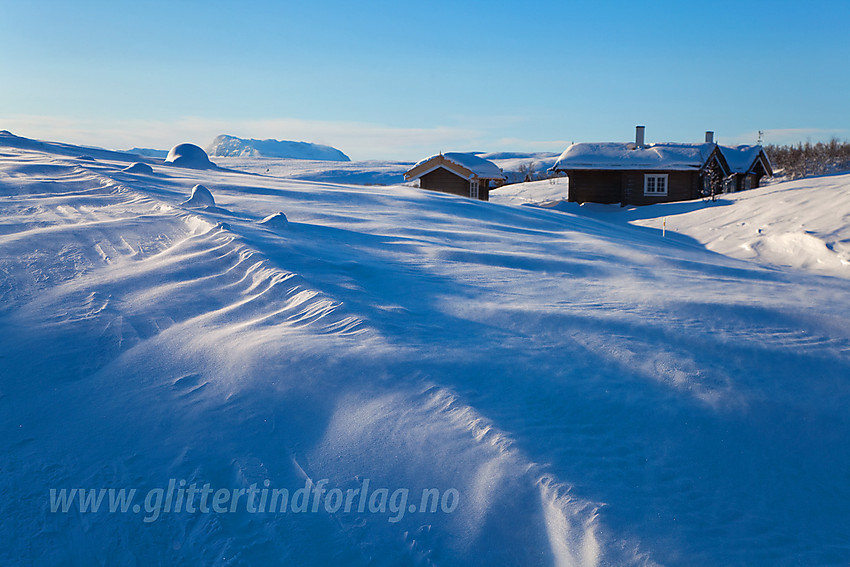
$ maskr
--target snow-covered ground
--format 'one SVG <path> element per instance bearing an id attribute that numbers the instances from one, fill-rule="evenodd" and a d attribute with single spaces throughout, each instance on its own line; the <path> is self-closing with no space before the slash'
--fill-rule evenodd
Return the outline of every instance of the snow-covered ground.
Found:
<path id="1" fill-rule="evenodd" d="M 333 162 L 312 160 L 248 157 L 217 157 L 213 160 L 220 166 L 259 175 L 290 179 L 363 185 L 388 185 L 404 183 L 404 174 L 414 164 L 410 162 L 376 161 L 346 162 Z"/>
<path id="2" fill-rule="evenodd" d="M 236 156 L 214 156 L 212 161 L 222 167 L 269 176 L 291 179 L 362 185 L 391 185 L 405 184 L 404 173 L 414 166 L 414 162 L 386 161 L 379 160 L 352 162 L 336 162 L 330 163 L 326 160 L 269 158 L 246 155 Z M 553 154 L 525 154 L 504 152 L 493 154 L 479 154 L 486 159 L 493 161 L 505 174 L 511 182 L 523 179 L 520 170 L 531 165 L 535 175 L 545 176 L 547 168 L 553 164 L 557 156 Z M 565 198 L 565 194 L 558 194 L 558 199 Z"/>
<path id="3" fill-rule="evenodd" d="M 139 157 L 21 141 L 2 134 L 0 143 L 0 564 L 437 565 L 846 565 L 850 559 L 850 325 L 850 280 L 800 270 L 771 267 L 709 251 L 683 229 L 702 210 L 732 212 L 746 201 L 666 209 L 668 237 L 608 209 L 553 210 L 482 202 L 400 186 L 365 187 L 214 170 L 181 169 L 150 159 L 153 175 L 120 171 Z M 172 480 L 224 489 L 303 488 L 307 479 L 328 481 L 326 490 L 371 486 L 459 495 L 455 509 L 394 514 L 364 510 L 272 513 L 163 511 L 153 522 L 145 512 L 51 512 L 49 489 L 123 488 L 151 494 Z M 810 199 L 808 211 L 824 220 L 823 236 L 848 230 L 837 201 L 818 207 Z M 197 183 L 210 189 L 216 204 L 200 208 L 183 204 Z M 778 222 L 765 211 L 757 225 L 770 230 Z"/>
<path id="4" fill-rule="evenodd" d="M 568 177 L 555 177 L 550 179 L 520 183 L 508 184 L 490 191 L 490 202 L 513 205 L 549 203 L 563 201 L 568 198 Z"/>
<path id="5" fill-rule="evenodd" d="M 564 185 L 561 197 L 543 181 L 505 186 L 492 193 L 490 198 L 497 202 L 534 204 L 608 222 L 653 228 L 674 239 L 684 236 L 718 253 L 771 266 L 798 268 L 820 274 L 850 278 L 850 174 L 844 174 L 770 184 L 757 189 L 721 195 L 714 201 L 699 200 L 637 207 L 559 202 L 566 197 L 566 179 L 556 180 Z"/>

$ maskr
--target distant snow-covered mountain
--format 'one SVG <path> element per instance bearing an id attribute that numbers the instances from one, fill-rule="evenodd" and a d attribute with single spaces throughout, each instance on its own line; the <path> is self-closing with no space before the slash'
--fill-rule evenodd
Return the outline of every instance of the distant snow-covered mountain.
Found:
<path id="1" fill-rule="evenodd" d="M 304 142 L 298 142 L 269 139 L 265 140 L 245 139 L 227 135 L 218 135 L 205 150 L 210 157 L 266 157 L 334 161 L 350 161 L 349 157 L 339 150 L 330 146 Z"/>

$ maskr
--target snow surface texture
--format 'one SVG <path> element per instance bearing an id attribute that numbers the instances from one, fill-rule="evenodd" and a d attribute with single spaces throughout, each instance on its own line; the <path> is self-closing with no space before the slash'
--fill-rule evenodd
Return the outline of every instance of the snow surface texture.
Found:
<path id="1" fill-rule="evenodd" d="M 207 154 L 214 157 L 255 157 L 301 159 L 312 160 L 349 162 L 350 158 L 338 149 L 320 144 L 269 139 L 265 140 L 245 139 L 227 135 L 218 135 L 206 149 Z"/>
<path id="2" fill-rule="evenodd" d="M 714 202 L 700 200 L 623 208 L 618 205 L 580 204 L 566 202 L 569 179 L 563 178 L 504 186 L 490 193 L 492 202 L 511 204 L 537 204 L 586 217 L 624 225 L 629 224 L 666 231 L 667 238 L 697 242 L 709 249 L 732 257 L 749 260 L 766 265 L 797 268 L 821 274 L 850 278 L 850 173 L 771 184 L 757 189 L 722 195 Z"/>
<path id="3" fill-rule="evenodd" d="M 522 183 L 509 184 L 490 190 L 490 200 L 495 203 L 520 205 L 521 204 L 536 204 L 565 201 L 568 197 L 568 177 L 557 177 L 549 179 Z"/>
<path id="4" fill-rule="evenodd" d="M 850 280 L 770 267 L 713 253 L 685 236 L 662 238 L 658 229 L 632 226 L 591 207 L 567 212 L 481 202 L 407 187 L 353 187 L 209 170 L 167 168 L 155 177 L 120 171 L 139 156 L 82 162 L 64 154 L 66 146 L 22 144 L 0 146 L 0 492 L 0 564 L 437 565 L 846 565 L 850 560 L 850 414 Z M 171 478 L 244 490 L 255 484 L 297 490 L 308 479 L 330 479 L 330 487 L 355 488 L 367 477 L 375 487 L 458 489 L 461 503 L 453 513 L 410 513 L 394 524 L 382 513 L 165 513 L 148 525 L 135 513 L 51 513 L 49 488 L 165 488 Z M 218 207 L 188 210 L 177 205 L 199 182 L 215 189 Z M 286 230 L 271 230 L 259 221 L 286 210 Z"/>
<path id="5" fill-rule="evenodd" d="M 203 149 L 195 145 L 187 143 L 183 143 L 172 148 L 165 159 L 165 163 L 180 167 L 195 169 L 212 169 L 216 167 L 210 160 L 208 156 Z"/>

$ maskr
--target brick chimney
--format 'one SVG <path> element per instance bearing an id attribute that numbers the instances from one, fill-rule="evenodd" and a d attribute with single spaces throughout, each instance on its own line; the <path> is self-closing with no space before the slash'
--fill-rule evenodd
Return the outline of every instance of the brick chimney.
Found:
<path id="1" fill-rule="evenodd" d="M 635 144 L 636 148 L 640 148 L 644 147 L 645 143 L 645 126 L 639 125 L 637 127 L 636 125 Z"/>
<path id="2" fill-rule="evenodd" d="M 712 131 L 706 131 L 705 134 L 705 142 L 708 143 L 714 143 L 714 132 Z"/>

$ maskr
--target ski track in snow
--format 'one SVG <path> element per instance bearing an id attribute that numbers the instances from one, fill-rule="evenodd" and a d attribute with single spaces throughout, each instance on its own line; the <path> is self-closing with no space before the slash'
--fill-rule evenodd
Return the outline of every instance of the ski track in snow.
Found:
<path id="1" fill-rule="evenodd" d="M 370 188 L 155 166 L 153 176 L 124 173 L 125 162 L 78 160 L 45 152 L 7 148 L 0 162 L 0 321 L 6 337 L 0 347 L 3 499 L 0 504 L 4 564 L 98 563 L 526 565 L 725 564 L 842 564 L 847 554 L 850 457 L 846 448 L 848 387 L 847 281 L 754 266 L 706 251 L 685 240 L 659 242 L 656 233 L 581 215 L 482 203 L 400 187 Z M 330 479 L 329 487 L 354 488 L 366 477 L 376 487 L 457 488 L 463 503 L 454 514 L 408 514 L 395 524 L 380 514 L 165 514 L 150 525 L 134 514 L 50 514 L 46 494 L 51 487 L 163 488 L 171 477 L 230 489 L 264 483 L 294 491 L 307 479 Z M 194 209 L 177 206 L 199 182 L 212 190 L 217 206 Z M 281 210 L 290 222 L 263 226 L 261 220 Z"/>

